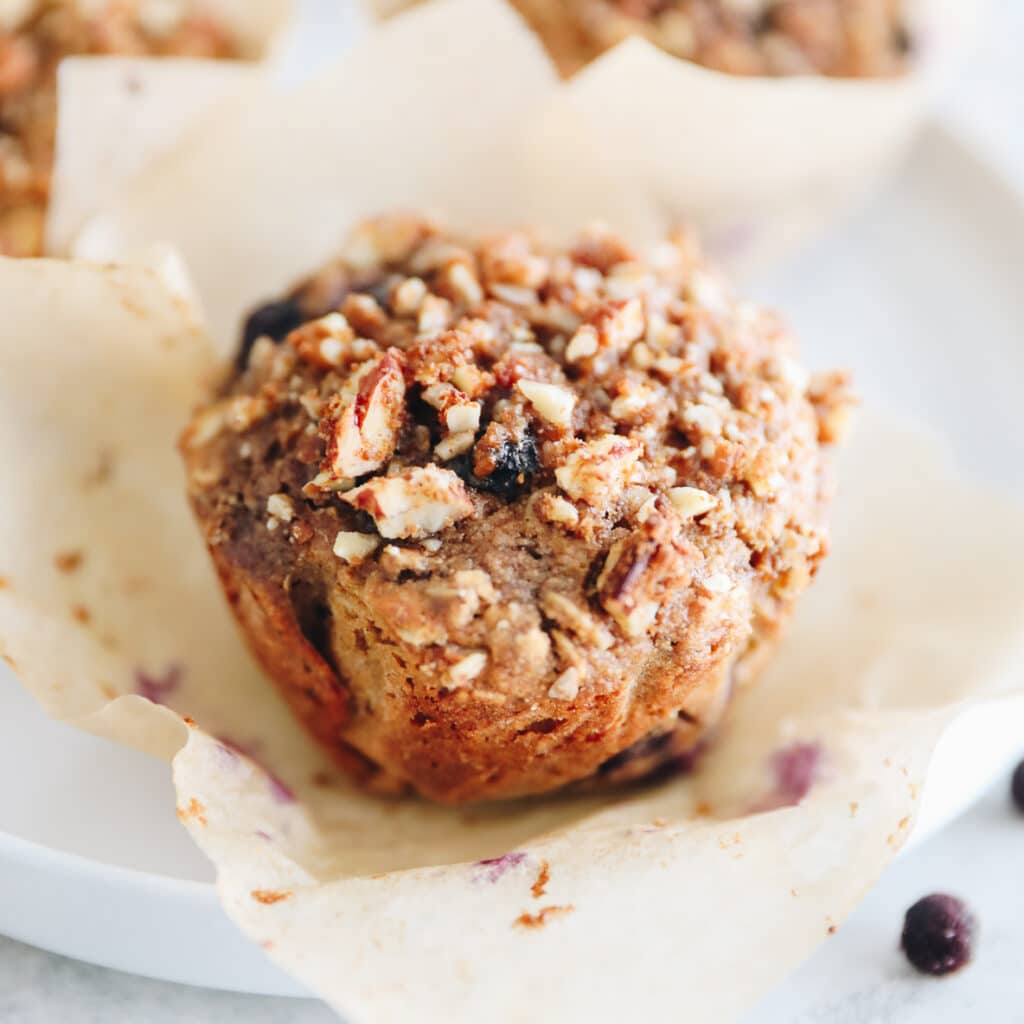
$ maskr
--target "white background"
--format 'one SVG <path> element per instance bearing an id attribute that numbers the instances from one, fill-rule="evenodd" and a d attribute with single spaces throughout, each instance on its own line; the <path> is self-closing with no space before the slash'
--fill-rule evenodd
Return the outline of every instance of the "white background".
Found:
<path id="1" fill-rule="evenodd" d="M 1024 1024 L 1024 918 L 1019 877 L 1024 859 L 1024 816 L 1011 810 L 1004 780 L 972 811 L 936 839 L 898 862 L 841 930 L 798 974 L 795 985 L 785 985 L 743 1024 L 956 1024 L 967 1020 L 996 1024 Z M 186 1021 L 190 1024 L 324 1024 L 337 1018 L 317 1003 L 215 993 L 132 977 L 66 960 L 0 937 L 0 1020 L 5 1024 L 46 1024 L 63 1019 L 77 1024 L 164 1024 Z M 993 17 L 968 75 L 947 100 L 944 115 L 1024 190 L 1024 5 L 1018 0 L 995 0 Z M 904 909 L 917 898 L 939 888 L 965 896 L 981 920 L 981 938 L 974 964 L 959 975 L 939 981 L 919 978 L 907 968 L 895 947 Z"/>

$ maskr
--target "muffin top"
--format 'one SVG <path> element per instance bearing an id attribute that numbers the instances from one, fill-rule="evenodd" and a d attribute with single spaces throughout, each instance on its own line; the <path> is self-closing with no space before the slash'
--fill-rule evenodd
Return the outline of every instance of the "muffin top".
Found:
<path id="1" fill-rule="evenodd" d="M 241 58 L 240 45 L 224 24 L 201 12 L 194 0 L 11 0 L 0 5 L 0 181 L 0 256 L 36 256 L 42 252 L 45 215 L 53 162 L 57 113 L 57 68 L 62 58 L 81 55 L 180 56 L 216 58 Z"/>
<path id="2" fill-rule="evenodd" d="M 643 257 L 606 230 L 591 230 L 570 250 L 553 249 L 529 232 L 511 232 L 469 242 L 420 217 L 400 216 L 369 221 L 353 232 L 340 259 L 249 319 L 237 366 L 220 400 L 198 415 L 183 440 L 199 501 L 219 503 L 212 542 L 231 544 L 258 531 L 261 559 L 287 573 L 329 541 L 332 565 L 409 644 L 451 646 L 443 679 L 488 679 L 493 690 L 525 693 L 580 685 L 585 659 L 552 658 L 551 623 L 603 650 L 615 641 L 678 642 L 678 629 L 697 620 L 692 603 L 745 592 L 746 614 L 772 620 L 775 607 L 803 589 L 827 547 L 821 512 L 828 486 L 822 451 L 839 433 L 849 401 L 841 374 L 812 378 L 797 361 L 789 335 L 776 315 L 735 299 L 703 263 L 690 236 L 678 233 Z M 496 635 L 464 612 L 469 605 L 497 606 L 517 627 L 510 652 L 496 650 Z M 439 581 L 466 600 L 445 601 Z"/>
<path id="3" fill-rule="evenodd" d="M 910 48 L 905 16 L 906 0 L 511 0 L 542 37 L 563 74 L 569 74 L 630 36 L 642 36 L 672 55 L 727 73 L 738 75 L 782 75 L 813 74 L 842 77 L 890 77 L 904 72 Z"/>

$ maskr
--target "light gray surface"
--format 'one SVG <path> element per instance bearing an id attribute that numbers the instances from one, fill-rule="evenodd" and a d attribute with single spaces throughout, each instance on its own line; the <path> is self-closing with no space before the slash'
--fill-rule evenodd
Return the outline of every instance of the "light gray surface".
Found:
<path id="1" fill-rule="evenodd" d="M 145 979 L 102 969 L 60 957 L 0 937 L 0 1020 L 5 1024 L 54 1024 L 60 1020 L 75 1024 L 254 1024 L 329 1024 L 338 1018 L 323 1005 L 309 1000 L 278 999 L 214 992 Z"/>
<path id="2" fill-rule="evenodd" d="M 1024 858 L 1024 818 L 1009 811 L 1003 782 L 975 809 L 939 837 L 895 864 L 831 943 L 825 946 L 778 995 L 769 998 L 744 1024 L 956 1024 L 967 1019 L 999 1024 L 1024 1023 L 1024 916 L 1020 912 L 1019 874 Z M 0 938 L 0 1023 L 5 1024 L 46 1024 L 63 1019 L 79 1024 L 163 1024 L 186 1021 L 192 1024 L 320 1024 L 337 1019 L 325 1007 L 310 1001 L 292 1001 L 212 992 L 138 978 L 80 964 Z M 954 123 L 1024 187 L 1024 65 L 1019 56 L 1024 35 L 1024 5 L 1018 0 L 994 0 L 995 13 L 974 66 L 946 107 Z M 960 975 L 944 980 L 921 979 L 907 969 L 895 948 L 903 910 L 917 897 L 935 889 L 949 889 L 967 898 L 982 920 L 977 962 Z M 842 999 L 834 998 L 842 977 Z M 800 992 L 800 1006 L 793 1002 L 793 991 Z"/>
<path id="3" fill-rule="evenodd" d="M 743 1024 L 959 1024 L 970 1021 L 988 1024 L 1021 1024 L 1024 1020 L 1024 918 L 1021 914 L 1019 875 L 1024 859 L 1024 817 L 1009 802 L 1007 780 L 1002 781 L 966 815 L 936 838 L 895 863 L 831 941 L 826 943 L 793 977 L 744 1020 Z M 943 979 L 924 978 L 911 969 L 897 949 L 903 913 L 918 897 L 942 890 L 962 897 L 976 913 L 980 926 L 975 959 L 965 970 Z"/>

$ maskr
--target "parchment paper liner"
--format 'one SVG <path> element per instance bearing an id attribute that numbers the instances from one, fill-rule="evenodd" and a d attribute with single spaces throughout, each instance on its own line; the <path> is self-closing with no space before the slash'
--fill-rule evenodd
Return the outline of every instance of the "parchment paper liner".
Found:
<path id="1" fill-rule="evenodd" d="M 726 731 L 696 776 L 653 790 L 584 801 L 552 800 L 462 811 L 379 801 L 352 792 L 310 744 L 253 666 L 228 616 L 186 504 L 174 439 L 216 363 L 191 304 L 154 269 L 4 260 L 0 285 L 9 327 L 0 341 L 0 442 L 8 499 L 0 505 L 0 645 L 25 684 L 55 716 L 164 756 L 173 755 L 179 815 L 219 870 L 219 891 L 229 914 L 282 965 L 356 1021 L 611 1020 L 685 1011 L 690 1021 L 729 1021 L 825 938 L 909 834 L 931 751 L 945 724 L 964 701 L 1020 694 L 1024 632 L 1024 525 L 1019 510 L 987 495 L 940 463 L 937 447 L 897 424 L 867 420 L 844 459 L 835 551 L 769 677 L 740 699 Z M 270 97 L 260 116 L 291 114 L 293 140 L 319 136 L 301 122 L 347 101 L 346 85 L 363 84 L 342 112 L 398 134 L 368 168 L 348 159 L 332 138 L 304 153 L 303 176 L 243 120 L 223 146 L 221 133 L 201 133 L 171 161 L 191 188 L 175 193 L 157 173 L 131 201 L 145 225 L 187 223 L 183 239 L 200 258 L 199 292 L 226 318 L 327 253 L 360 205 L 390 202 L 401 183 L 407 203 L 450 203 L 465 216 L 505 221 L 538 199 L 495 151 L 480 149 L 480 116 L 502 123 L 500 71 L 492 53 L 469 65 L 476 113 L 447 125 L 442 152 L 414 122 L 454 93 L 437 73 L 420 77 L 415 99 L 364 88 L 374 63 L 433 52 L 440 67 L 457 55 L 441 46 L 451 11 L 485 29 L 505 14 L 465 0 L 397 23 L 335 76 L 331 100 L 314 89 L 291 101 Z M 753 813 L 792 799 L 778 759 L 817 750 L 816 782 L 800 805 Z M 588 198 L 568 189 L 557 196 L 565 223 L 586 212 Z M 109 222 L 139 243 L 157 239 L 119 211 Z M 238 205 L 218 202 L 234 179 Z M 146 198 L 177 207 L 150 211 Z"/>
<path id="2" fill-rule="evenodd" d="M 562 133 L 585 127 L 595 140 L 602 165 L 622 178 L 623 186 L 648 196 L 662 220 L 695 222 L 715 256 L 737 274 L 760 269 L 779 261 L 833 223 L 897 163 L 930 109 L 936 93 L 967 50 L 987 3 L 956 0 L 908 0 L 908 22 L 916 53 L 909 72 L 898 80 L 837 79 L 814 75 L 777 78 L 731 76 L 673 57 L 637 36 L 612 49 L 562 85 L 546 104 L 537 131 L 543 147 L 557 150 Z M 386 18 L 410 6 L 409 0 L 363 0 L 369 13 Z M 487 44 L 496 50 L 505 44 L 505 37 L 492 37 Z"/>
<path id="3" fill-rule="evenodd" d="M 126 183 L 156 157 L 174 147 L 186 127 L 230 92 L 244 88 L 256 75 L 275 63 L 292 14 L 293 0 L 201 0 L 195 5 L 230 27 L 248 62 L 176 58 L 117 57 L 80 57 L 63 60 L 58 73 L 58 122 L 56 155 L 46 229 L 46 252 L 57 255 L 64 254 L 87 217 L 115 198 Z"/>

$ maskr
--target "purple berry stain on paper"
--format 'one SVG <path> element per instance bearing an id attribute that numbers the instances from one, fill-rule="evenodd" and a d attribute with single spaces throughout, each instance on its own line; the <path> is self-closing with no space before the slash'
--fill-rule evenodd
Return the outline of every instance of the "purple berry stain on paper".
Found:
<path id="1" fill-rule="evenodd" d="M 754 806 L 753 811 L 765 812 L 798 805 L 809 793 L 819 778 L 823 757 L 822 747 L 818 742 L 798 741 L 776 751 L 770 760 L 773 783 L 771 791 Z"/>
<path id="2" fill-rule="evenodd" d="M 142 669 L 136 669 L 135 674 L 135 693 L 159 705 L 167 705 L 168 699 L 181 685 L 184 674 L 184 669 L 180 664 L 174 663 L 166 668 L 162 675 L 150 673 Z"/>
<path id="3" fill-rule="evenodd" d="M 234 740 L 224 736 L 218 736 L 219 744 L 224 753 L 232 757 L 243 756 L 257 766 L 267 779 L 269 791 L 276 802 L 282 804 L 294 803 L 296 799 L 294 792 L 278 775 L 265 764 L 258 755 L 262 744 L 257 740 L 246 743 Z"/>
<path id="4" fill-rule="evenodd" d="M 822 754 L 821 746 L 815 742 L 798 742 L 777 752 L 772 759 L 775 781 L 776 793 L 781 802 L 780 806 L 789 806 L 799 804 L 808 794 L 817 780 L 821 766 Z"/>
<path id="5" fill-rule="evenodd" d="M 521 865 L 526 861 L 528 856 L 525 852 L 515 851 L 500 856 L 496 858 L 485 859 L 477 862 L 473 865 L 476 879 L 493 883 L 498 881 L 509 871 Z"/>

